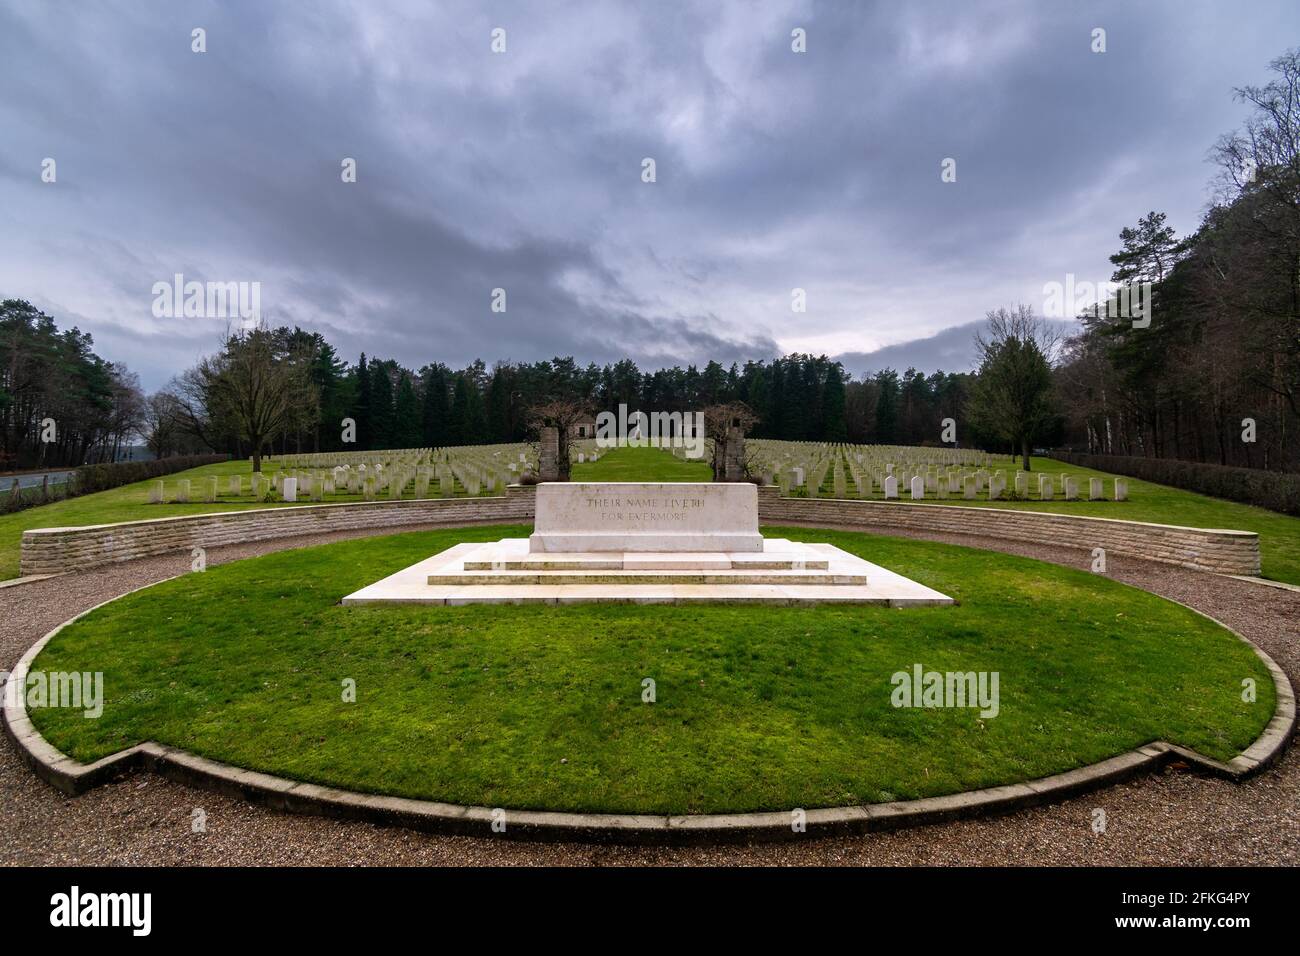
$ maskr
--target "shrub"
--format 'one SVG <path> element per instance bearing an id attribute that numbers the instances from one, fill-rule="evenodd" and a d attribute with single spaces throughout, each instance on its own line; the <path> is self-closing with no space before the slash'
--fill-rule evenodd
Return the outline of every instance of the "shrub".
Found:
<path id="1" fill-rule="evenodd" d="M 1238 502 L 1254 505 L 1286 514 L 1300 515 L 1300 474 L 1275 472 L 1172 459 L 1097 455 L 1057 451 L 1051 457 L 1076 465 L 1128 476 Z"/>

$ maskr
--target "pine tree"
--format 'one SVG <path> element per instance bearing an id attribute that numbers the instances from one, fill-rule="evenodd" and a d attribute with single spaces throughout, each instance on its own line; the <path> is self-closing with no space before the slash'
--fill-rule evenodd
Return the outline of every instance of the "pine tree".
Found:
<path id="1" fill-rule="evenodd" d="M 423 443 L 430 447 L 441 447 L 451 444 L 449 385 L 445 366 L 438 364 L 426 367 L 424 377 L 424 390 L 422 414 Z"/>
<path id="2" fill-rule="evenodd" d="M 393 401 L 393 388 L 389 362 L 372 361 L 371 366 L 370 395 L 370 414 L 373 437 L 371 449 L 385 449 L 393 447 L 395 417 Z"/>
<path id="3" fill-rule="evenodd" d="M 831 442 L 844 442 L 847 438 L 847 432 L 845 416 L 845 391 L 840 364 L 836 362 L 829 365 L 822 395 L 822 439 Z"/>
<path id="4" fill-rule="evenodd" d="M 353 415 L 356 425 L 356 448 L 360 450 L 369 450 L 376 447 L 373 442 L 373 426 L 371 412 L 371 372 L 364 352 L 362 352 L 357 369 L 353 403 Z"/>
<path id="5" fill-rule="evenodd" d="M 899 377 L 894 369 L 886 369 L 876 373 L 875 380 L 878 390 L 875 417 L 875 432 L 874 441 L 883 444 L 892 444 L 896 442 L 900 388 Z"/>
<path id="6" fill-rule="evenodd" d="M 392 431 L 393 447 L 412 448 L 421 446 L 422 430 L 422 419 L 421 408 L 409 375 L 404 370 L 401 374 L 396 393 Z"/>

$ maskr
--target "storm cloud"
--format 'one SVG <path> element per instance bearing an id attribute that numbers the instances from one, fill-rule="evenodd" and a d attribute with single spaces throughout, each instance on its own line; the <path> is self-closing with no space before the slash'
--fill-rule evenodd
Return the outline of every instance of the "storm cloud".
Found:
<path id="1" fill-rule="evenodd" d="M 1164 210 L 1180 234 L 1195 229 L 1209 195 L 1208 148 L 1244 115 L 1230 90 L 1266 78 L 1268 64 L 1300 30 L 1300 9 L 1293 2 L 1253 3 L 1250 17 L 1221 3 L 590 3 L 6 3 L 0 19 L 0 296 L 23 298 L 94 335 L 98 352 L 138 370 L 151 389 L 216 346 L 225 328 L 220 320 L 154 317 L 152 286 L 179 273 L 194 281 L 259 281 L 265 319 L 321 331 L 353 362 L 362 350 L 410 365 L 573 355 L 581 362 L 631 357 L 643 365 L 767 358 L 788 350 L 845 355 L 866 368 L 865 354 L 936 336 L 935 362 L 969 356 L 952 337 L 991 309 L 1021 301 L 1041 305 L 1044 282 L 1108 278 L 1118 230 L 1151 209 Z M 956 159 L 957 181 L 940 181 L 943 159 Z M 806 290 L 807 312 L 791 311 L 792 289 Z M 791 51 L 793 29 L 806 30 L 807 53 Z M 41 182 L 44 159 L 57 160 L 57 182 Z M 507 311 L 490 311 L 494 288 L 506 289 Z M 343 159 L 356 159 L 357 182 L 342 182 Z M 1106 53 L 1092 52 L 1093 29 L 1106 30 Z M 206 53 L 191 51 L 193 29 L 206 31 Z M 645 157 L 656 160 L 656 182 L 641 181 Z M 490 49 L 495 28 L 505 30 L 505 53 Z"/>

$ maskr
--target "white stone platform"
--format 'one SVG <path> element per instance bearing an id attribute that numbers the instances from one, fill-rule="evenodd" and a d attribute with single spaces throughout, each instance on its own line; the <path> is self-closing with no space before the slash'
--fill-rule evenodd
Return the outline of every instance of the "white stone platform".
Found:
<path id="1" fill-rule="evenodd" d="M 615 602 L 620 603 L 758 603 L 782 605 L 837 603 L 900 606 L 952 604 L 949 597 L 828 544 L 797 543 L 782 539 L 761 539 L 761 550 L 693 552 L 616 551 L 560 552 L 531 550 L 529 538 L 457 545 L 345 597 L 342 604 L 494 604 Z"/>

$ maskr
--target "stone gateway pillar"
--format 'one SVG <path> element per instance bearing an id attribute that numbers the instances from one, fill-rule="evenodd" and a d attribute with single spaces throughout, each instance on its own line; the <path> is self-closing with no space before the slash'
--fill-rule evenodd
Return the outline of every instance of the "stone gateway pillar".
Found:
<path id="1" fill-rule="evenodd" d="M 723 455 L 723 471 L 722 480 L 726 482 L 742 482 L 746 480 L 745 469 L 745 437 L 743 431 L 738 424 L 734 424 L 727 430 Z"/>
<path id="2" fill-rule="evenodd" d="M 559 429 L 553 426 L 545 426 L 540 429 L 539 468 L 539 480 L 546 482 L 561 481 L 561 475 L 559 457 L 560 450 Z"/>

